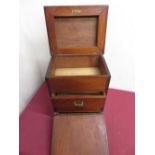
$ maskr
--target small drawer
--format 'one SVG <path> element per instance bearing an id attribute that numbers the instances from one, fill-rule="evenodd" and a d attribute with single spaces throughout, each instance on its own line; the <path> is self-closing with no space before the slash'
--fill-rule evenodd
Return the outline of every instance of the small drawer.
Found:
<path id="1" fill-rule="evenodd" d="M 66 95 L 53 95 L 52 97 L 52 101 L 54 108 L 55 111 L 58 112 L 101 112 L 103 109 L 106 97 L 105 95 L 68 95 L 64 94 Z"/>

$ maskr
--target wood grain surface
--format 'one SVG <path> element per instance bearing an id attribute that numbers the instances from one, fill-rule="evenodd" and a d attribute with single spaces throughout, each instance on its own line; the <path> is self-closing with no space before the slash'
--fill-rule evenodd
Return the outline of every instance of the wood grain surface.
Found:
<path id="1" fill-rule="evenodd" d="M 107 17 L 108 11 L 108 6 L 106 5 L 100 5 L 96 6 L 66 6 L 60 7 L 46 6 L 44 7 L 47 30 L 51 55 L 56 54 L 86 54 L 95 53 L 100 54 L 104 53 L 105 42 L 106 30 Z"/>
<path id="2" fill-rule="evenodd" d="M 95 17 L 56 17 L 55 20 L 55 26 L 57 46 L 60 48 L 72 48 L 93 47 L 97 46 L 97 24 L 98 20 L 97 16 Z M 69 35 L 70 34 L 72 35 Z"/>
<path id="3" fill-rule="evenodd" d="M 108 155 L 108 145 L 106 131 L 105 123 L 103 119 L 103 115 L 101 114 L 61 114 L 63 115 L 58 115 L 54 116 L 53 136 L 52 137 L 52 146 L 51 155 Z"/>
<path id="4" fill-rule="evenodd" d="M 54 109 L 54 111 L 59 112 L 101 112 L 104 108 L 106 97 L 105 95 L 86 95 L 83 94 L 79 95 L 62 95 L 52 96 L 52 101 Z"/>

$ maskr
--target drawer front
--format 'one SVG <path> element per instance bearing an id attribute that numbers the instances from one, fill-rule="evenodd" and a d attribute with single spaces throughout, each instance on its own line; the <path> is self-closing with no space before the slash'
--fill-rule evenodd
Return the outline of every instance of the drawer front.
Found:
<path id="1" fill-rule="evenodd" d="M 52 78 L 48 80 L 48 85 L 52 93 L 53 92 L 58 92 L 73 93 L 90 92 L 101 92 L 105 91 L 108 87 L 110 78 L 110 76 L 100 77 L 101 76 L 97 77 L 62 77 Z"/>
<path id="2" fill-rule="evenodd" d="M 64 97 L 60 96 L 62 97 L 52 97 L 52 101 L 54 108 L 55 111 L 58 112 L 101 112 L 103 109 L 105 101 L 105 96 L 97 96 L 89 97 L 83 96 L 85 97 L 70 96 Z"/>

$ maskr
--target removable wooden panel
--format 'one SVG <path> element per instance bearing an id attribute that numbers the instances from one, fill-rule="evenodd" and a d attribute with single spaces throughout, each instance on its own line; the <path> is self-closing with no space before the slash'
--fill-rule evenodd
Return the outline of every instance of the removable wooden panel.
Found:
<path id="1" fill-rule="evenodd" d="M 62 115 L 58 115 L 54 116 L 53 132 L 52 141 L 52 146 L 51 155 L 109 155 L 108 149 L 108 145 L 106 129 L 105 123 L 102 114 L 64 114 Z"/>
<path id="2" fill-rule="evenodd" d="M 54 111 L 61 112 L 101 112 L 103 110 L 106 97 L 105 94 L 99 93 L 87 93 L 80 94 L 82 93 L 76 94 L 72 94 L 74 93 L 69 94 L 57 93 L 52 95 L 52 101 L 54 109 Z"/>
<path id="3" fill-rule="evenodd" d="M 57 45 L 60 48 L 69 48 L 90 47 L 96 47 L 97 45 L 97 29 L 98 17 L 55 17 L 55 30 Z"/>

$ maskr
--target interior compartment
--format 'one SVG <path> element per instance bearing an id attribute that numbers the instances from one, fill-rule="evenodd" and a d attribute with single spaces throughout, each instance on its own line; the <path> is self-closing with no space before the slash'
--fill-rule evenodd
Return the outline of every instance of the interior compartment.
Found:
<path id="1" fill-rule="evenodd" d="M 100 76 L 108 74 L 108 71 L 104 61 L 103 60 L 101 56 L 97 55 L 78 55 L 80 56 L 74 55 L 62 56 L 58 55 L 60 56 L 55 56 L 52 61 L 52 70 L 50 70 L 50 76 L 54 77 L 79 76 Z"/>

